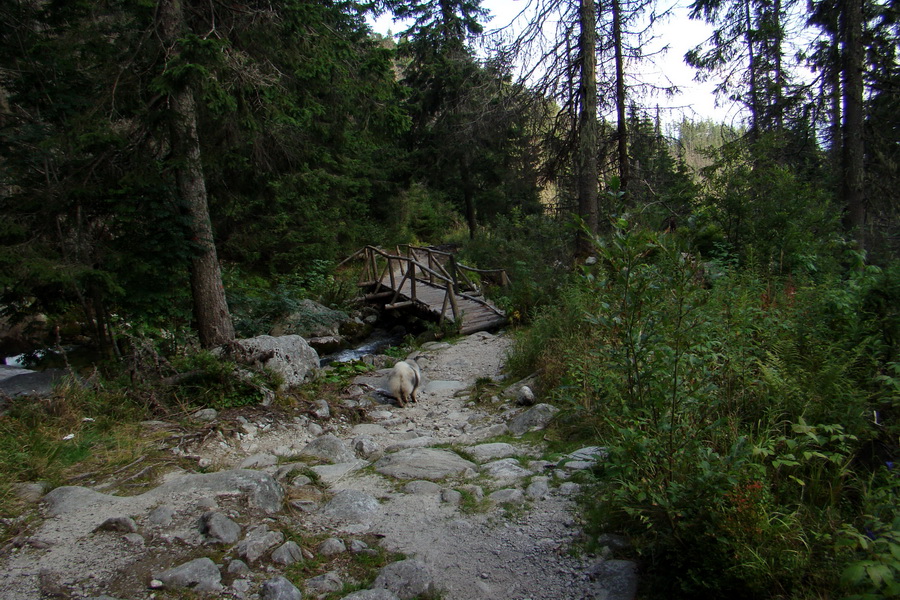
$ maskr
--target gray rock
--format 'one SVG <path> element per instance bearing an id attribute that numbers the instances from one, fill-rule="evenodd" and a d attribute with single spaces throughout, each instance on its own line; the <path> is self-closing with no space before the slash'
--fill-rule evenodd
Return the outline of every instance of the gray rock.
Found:
<path id="1" fill-rule="evenodd" d="M 581 487 L 578 483 L 572 482 L 564 482 L 559 486 L 557 490 L 560 495 L 565 496 L 569 496 L 577 494 L 581 491 Z"/>
<path id="2" fill-rule="evenodd" d="M 468 484 L 458 487 L 463 492 L 470 494 L 475 500 L 479 501 L 484 498 L 484 491 L 480 486 L 472 484 Z"/>
<path id="3" fill-rule="evenodd" d="M 536 398 L 534 393 L 530 387 L 524 384 L 519 390 L 516 396 L 516 403 L 522 406 L 533 406 L 536 402 Z"/>
<path id="4" fill-rule="evenodd" d="M 143 536 L 139 534 L 135 533 L 128 533 L 123 536 L 124 540 L 129 544 L 136 547 L 141 547 L 145 545 L 145 540 Z"/>
<path id="5" fill-rule="evenodd" d="M 508 386 L 502 393 L 503 398 L 510 400 L 516 399 L 518 398 L 523 387 L 528 387 L 533 390 L 537 383 L 538 379 L 538 375 L 535 373 Z"/>
<path id="6" fill-rule="evenodd" d="M 382 457 L 375 465 L 376 471 L 384 475 L 388 475 L 400 479 L 417 479 L 440 480 L 450 476 L 462 474 L 468 469 L 474 469 L 476 465 L 449 451 L 427 448 L 412 448 Z"/>
<path id="7" fill-rule="evenodd" d="M 571 453 L 558 462 L 558 466 L 562 467 L 569 470 L 582 470 L 591 468 L 599 462 L 608 458 L 608 451 L 606 447 L 592 446 L 579 449 Z"/>
<path id="8" fill-rule="evenodd" d="M 234 559 L 229 562 L 227 569 L 227 573 L 233 575 L 237 577 L 245 577 L 251 573 L 249 566 L 243 561 L 238 559 Z"/>
<path id="9" fill-rule="evenodd" d="M 510 444 L 504 443 L 490 443 L 486 444 L 481 444 L 467 448 L 466 452 L 479 462 L 483 462 L 493 460 L 510 457 L 516 454 L 516 448 Z"/>
<path id="10" fill-rule="evenodd" d="M 521 467 L 516 459 L 510 458 L 497 460 L 483 465 L 483 472 L 493 478 L 506 481 L 520 479 L 532 475 L 532 472 Z"/>
<path id="11" fill-rule="evenodd" d="M 269 531 L 265 525 L 260 525 L 250 530 L 245 537 L 235 548 L 237 555 L 248 563 L 253 564 L 268 551 L 272 548 L 281 544 L 284 540 L 284 535 L 280 532 Z"/>
<path id="12" fill-rule="evenodd" d="M 370 589 L 358 591 L 344 597 L 343 600 L 400 600 L 396 594 L 388 590 L 382 589 Z"/>
<path id="13" fill-rule="evenodd" d="M 462 500 L 462 495 L 459 491 L 452 489 L 447 488 L 441 490 L 441 501 L 454 506 L 458 506 Z"/>
<path id="14" fill-rule="evenodd" d="M 317 399 L 314 403 L 313 409 L 311 411 L 313 415 L 320 419 L 328 419 L 331 415 L 330 408 L 326 400 L 322 399 Z"/>
<path id="15" fill-rule="evenodd" d="M 273 562 L 286 566 L 293 564 L 302 560 L 303 559 L 302 550 L 296 542 L 288 541 L 275 550 L 271 556 Z"/>
<path id="16" fill-rule="evenodd" d="M 359 523 L 368 522 L 380 508 L 380 504 L 373 496 L 357 490 L 346 489 L 338 492 L 322 509 L 322 513 L 331 518 L 342 522 Z"/>
<path id="17" fill-rule="evenodd" d="M 380 449 L 378 445 L 370 436 L 362 435 L 353 439 L 351 443 L 353 448 L 360 457 L 367 459 L 375 455 Z"/>
<path id="18" fill-rule="evenodd" d="M 322 427 L 316 423 L 309 423 L 307 426 L 307 430 L 310 435 L 317 437 L 321 435 L 325 431 Z"/>
<path id="19" fill-rule="evenodd" d="M 277 457 L 271 454 L 263 453 L 259 453 L 246 458 L 241 462 L 240 467 L 242 469 L 262 469 L 271 466 L 276 465 L 278 461 Z"/>
<path id="20" fill-rule="evenodd" d="M 203 422 L 211 422 L 216 420 L 218 416 L 216 409 L 210 408 L 204 408 L 206 409 L 201 409 L 193 413 L 192 417 L 197 420 Z"/>
<path id="21" fill-rule="evenodd" d="M 153 576 L 157 580 L 161 581 L 165 588 L 189 588 L 199 592 L 216 592 L 221 591 L 221 575 L 218 568 L 213 561 L 208 558 L 204 557 L 186 563 Z"/>
<path id="22" fill-rule="evenodd" d="M 161 526 L 167 526 L 172 523 L 175 512 L 171 506 L 165 505 L 161 505 L 154 509 L 148 516 L 148 520 L 151 524 Z"/>
<path id="23" fill-rule="evenodd" d="M 54 386 L 66 377 L 67 373 L 62 369 L 48 369 L 40 372 L 25 372 L 0 380 L 0 397 L 6 396 L 13 398 L 24 396 L 47 397 L 53 393 Z"/>
<path id="24" fill-rule="evenodd" d="M 511 433 L 515 435 L 520 435 L 533 430 L 540 430 L 545 428 L 550 422 L 559 409 L 547 404 L 538 404 L 509 421 L 508 426 Z"/>
<path id="25" fill-rule="evenodd" d="M 436 440 L 430 436 L 417 436 L 411 439 L 402 441 L 391 445 L 386 448 L 386 452 L 396 452 L 400 450 L 411 448 L 421 448 L 430 446 L 435 444 Z"/>
<path id="26" fill-rule="evenodd" d="M 343 541 L 338 538 L 331 537 L 321 542 L 317 548 L 317 552 L 325 556 L 331 556 L 344 553 L 347 549 Z"/>
<path id="27" fill-rule="evenodd" d="M 313 594 L 325 594 L 341 590 L 343 586 L 343 582 L 335 571 L 331 571 L 321 575 L 307 580 L 305 584 L 307 591 Z"/>
<path id="28" fill-rule="evenodd" d="M 405 493 L 412 494 L 437 494 L 441 489 L 439 485 L 433 482 L 425 480 L 416 480 L 407 483 L 403 489 Z"/>
<path id="29" fill-rule="evenodd" d="M 301 456 L 309 456 L 321 459 L 331 463 L 341 463 L 354 461 L 357 458 L 341 439 L 331 434 L 326 434 L 317 438 L 305 446 L 300 453 Z"/>
<path id="30" fill-rule="evenodd" d="M 525 493 L 529 498 L 537 500 L 546 498 L 550 493 L 550 489 L 547 477 L 534 477 L 525 491 Z"/>
<path id="31" fill-rule="evenodd" d="M 370 464 L 364 460 L 354 459 L 348 462 L 344 462 L 328 465 L 319 465 L 310 467 L 310 470 L 316 474 L 322 482 L 328 485 L 332 485 L 343 479 L 347 474 L 360 469 Z"/>
<path id="32" fill-rule="evenodd" d="M 426 564 L 416 559 L 409 559 L 389 564 L 382 568 L 375 580 L 372 587 L 385 589 L 391 591 L 401 600 L 408 600 L 420 596 L 434 595 L 435 591 L 435 585 L 433 575 Z"/>
<path id="33" fill-rule="evenodd" d="M 217 348 L 214 353 L 220 355 L 230 354 L 237 362 L 254 363 L 260 368 L 267 368 L 278 374 L 283 382 L 281 390 L 302 384 L 319 366 L 319 355 L 300 335 L 287 335 L 275 337 L 265 335 L 252 338 L 234 341 L 226 347 Z"/>
<path id="34" fill-rule="evenodd" d="M 360 540 L 352 539 L 350 542 L 349 547 L 350 551 L 354 553 L 359 553 L 369 549 L 369 545 Z"/>
<path id="35" fill-rule="evenodd" d="M 637 594 L 638 582 L 637 567 L 634 562 L 623 560 L 605 560 L 589 568 L 587 573 L 590 579 L 595 582 L 596 596 L 611 600 L 634 600 Z"/>
<path id="36" fill-rule="evenodd" d="M 94 530 L 97 531 L 110 531 L 126 533 L 133 533 L 138 530 L 135 520 L 129 517 L 119 516 L 108 518 Z"/>
<path id="37" fill-rule="evenodd" d="M 302 600 L 302 593 L 289 580 L 282 576 L 278 576 L 265 582 L 261 587 L 259 596 L 260 600 Z"/>
<path id="38" fill-rule="evenodd" d="M 200 533 L 204 535 L 208 542 L 230 545 L 238 541 L 241 532 L 240 525 L 221 513 L 215 512 L 207 512 L 200 517 L 199 526 Z"/>
<path id="39" fill-rule="evenodd" d="M 522 505 L 525 501 L 525 497 L 522 491 L 517 489 L 508 488 L 506 489 L 501 489 L 489 494 L 488 499 L 495 504 L 505 504 Z"/>

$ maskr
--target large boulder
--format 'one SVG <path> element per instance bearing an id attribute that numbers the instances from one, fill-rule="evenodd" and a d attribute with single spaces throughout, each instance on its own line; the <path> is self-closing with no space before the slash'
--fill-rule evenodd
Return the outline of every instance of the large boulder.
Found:
<path id="1" fill-rule="evenodd" d="M 283 380 L 282 389 L 300 385 L 319 367 L 319 355 L 307 342 L 304 338 L 298 335 L 286 335 L 279 337 L 265 335 L 241 340 L 236 340 L 227 346 L 220 347 L 215 353 L 222 354 L 230 354 L 237 362 L 253 364 L 261 368 L 267 368 L 278 374 Z"/>
<path id="2" fill-rule="evenodd" d="M 408 559 L 387 565 L 381 569 L 373 584 L 373 588 L 377 588 L 389 590 L 402 600 L 435 595 L 436 589 L 433 576 L 429 567 L 424 563 L 415 559 Z"/>
<path id="3" fill-rule="evenodd" d="M 468 470 L 478 468 L 475 464 L 450 451 L 427 448 L 410 448 L 382 457 L 375 465 L 376 472 L 400 479 L 415 480 L 413 479 L 439 480 L 452 476 L 463 474 Z"/>
<path id="4" fill-rule="evenodd" d="M 307 298 L 300 302 L 296 311 L 274 326 L 271 332 L 274 336 L 298 335 L 308 338 L 338 336 L 341 324 L 349 320 L 349 315 L 343 311 L 331 309 Z"/>

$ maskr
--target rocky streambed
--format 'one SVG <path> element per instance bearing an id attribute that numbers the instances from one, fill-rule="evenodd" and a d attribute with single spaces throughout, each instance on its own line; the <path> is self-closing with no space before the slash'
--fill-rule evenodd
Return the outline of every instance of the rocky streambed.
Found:
<path id="1" fill-rule="evenodd" d="M 194 469 L 173 468 L 151 489 L 134 496 L 107 493 L 122 486 L 113 479 L 57 488 L 44 495 L 38 484 L 19 489 L 40 502 L 37 522 L 0 552 L 0 598 L 27 600 L 50 597 L 119 599 L 182 598 L 186 588 L 203 597 L 273 600 L 329 596 L 358 585 L 354 564 L 392 551 L 409 557 L 386 564 L 368 589 L 352 592 L 344 598 L 415 598 L 437 593 L 446 600 L 529 599 L 633 599 L 637 589 L 636 569 L 632 562 L 570 552 L 583 535 L 572 500 L 581 490 L 571 476 L 604 458 L 603 448 L 585 448 L 554 463 L 542 459 L 542 448 L 514 437 L 546 425 L 556 410 L 548 405 L 520 406 L 521 386 L 512 385 L 489 401 L 494 410 L 485 411 L 470 398 L 475 381 L 500 380 L 509 339 L 480 332 L 452 344 L 430 343 L 414 355 L 426 379 L 417 403 L 402 409 L 379 402 L 378 388 L 385 388 L 386 369 L 356 378 L 336 407 L 320 400 L 308 414 L 291 415 L 263 408 L 226 424 L 213 410 L 196 414 L 196 430 L 168 438 L 169 452 Z M 613 551 L 625 541 L 611 536 L 603 542 Z M 145 423 L 148 430 L 168 427 L 164 422 Z"/>

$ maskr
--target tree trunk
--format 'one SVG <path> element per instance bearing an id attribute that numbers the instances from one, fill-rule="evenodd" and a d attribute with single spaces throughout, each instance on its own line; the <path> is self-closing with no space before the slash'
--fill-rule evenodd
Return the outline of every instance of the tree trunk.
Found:
<path id="1" fill-rule="evenodd" d="M 749 107 L 751 112 L 750 119 L 749 137 L 752 142 L 758 140 L 759 127 L 760 107 L 758 83 L 758 68 L 756 56 L 756 50 L 753 38 L 753 23 L 750 5 L 750 2 L 746 2 L 744 6 L 745 12 L 745 40 L 747 45 L 750 105 Z"/>
<path id="2" fill-rule="evenodd" d="M 464 156 L 460 156 L 459 161 L 459 165 L 462 182 L 465 210 L 466 219 L 469 230 L 469 235 L 470 239 L 474 239 L 477 228 L 477 216 L 474 195 L 475 190 L 472 182 L 470 165 L 468 159 Z"/>
<path id="3" fill-rule="evenodd" d="M 630 177 L 630 168 L 627 149 L 626 95 L 625 76 L 624 70 L 621 27 L 621 9 L 620 0 L 612 0 L 614 47 L 615 45 L 616 95 L 617 119 L 618 119 L 617 130 L 618 160 L 620 184 L 619 189 L 624 193 L 627 189 Z"/>
<path id="4" fill-rule="evenodd" d="M 864 53 L 862 37 L 862 0 L 843 0 L 841 18 L 843 43 L 842 54 L 843 111 L 844 113 L 842 167 L 843 183 L 842 192 L 845 209 L 844 224 L 848 231 L 855 237 L 859 251 L 865 251 L 864 158 L 863 131 L 863 104 L 864 86 L 863 79 Z"/>
<path id="5" fill-rule="evenodd" d="M 171 117 L 170 127 L 173 152 L 177 164 L 176 177 L 178 190 L 188 214 L 195 253 L 192 259 L 190 275 L 194 316 L 201 344 L 205 348 L 214 347 L 234 340 L 234 328 L 225 297 L 208 208 L 205 180 L 203 175 L 196 118 L 197 114 L 193 92 L 188 85 L 178 87 L 168 98 Z M 161 0 L 158 14 L 160 35 L 172 58 L 178 57 L 178 40 L 184 29 L 183 11 L 180 0 Z"/>
<path id="6" fill-rule="evenodd" d="M 590 233 L 595 234 L 598 230 L 598 181 L 597 146 L 598 134 L 597 111 L 596 52 L 596 16 L 594 0 L 580 0 L 579 16 L 580 34 L 579 46 L 581 63 L 580 100 L 581 107 L 577 145 L 578 162 L 577 183 L 579 213 Z M 592 250 L 590 239 L 582 233 L 579 237 L 577 251 L 580 256 L 588 256 Z"/>

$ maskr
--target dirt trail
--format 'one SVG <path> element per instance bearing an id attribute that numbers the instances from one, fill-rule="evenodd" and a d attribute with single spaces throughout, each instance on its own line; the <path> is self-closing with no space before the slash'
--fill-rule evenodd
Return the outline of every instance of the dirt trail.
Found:
<path id="1" fill-rule="evenodd" d="M 273 525 L 279 522 L 314 532 L 330 532 L 343 538 L 367 534 L 380 538 L 383 546 L 427 563 L 444 600 L 633 599 L 636 584 L 631 563 L 573 556 L 572 544 L 582 535 L 571 498 L 578 486 L 566 480 L 571 472 L 541 460 L 542 449 L 514 440 L 497 461 L 482 444 L 504 432 L 511 417 L 527 409 L 496 397 L 487 412 L 469 397 L 478 379 L 499 381 L 511 341 L 505 336 L 477 333 L 451 344 L 431 343 L 414 355 L 425 377 L 418 402 L 401 409 L 391 404 L 366 405 L 366 391 L 386 387 L 386 369 L 357 379 L 342 402 L 366 414 L 364 422 L 354 424 L 340 415 L 295 416 L 287 423 L 264 413 L 241 419 L 231 433 L 205 437 L 202 442 L 173 449 L 175 453 L 190 457 L 208 472 L 250 467 L 274 475 L 313 441 L 331 433 L 357 454 L 335 465 L 314 466 L 331 495 L 350 489 L 377 498 L 377 509 L 359 519 L 336 518 L 321 507 L 327 498 L 293 504 L 301 508 L 274 516 L 252 515 L 245 502 L 206 488 L 166 494 L 167 507 L 175 514 L 174 523 L 161 530 L 147 514 L 163 501 L 149 493 L 127 500 L 86 491 L 74 502 L 37 527 L 29 543 L 0 558 L 0 599 L 29 600 L 48 596 L 48 578 L 62 590 L 60 597 L 82 598 L 129 589 L 127 598 L 168 598 L 145 587 L 151 572 L 162 567 L 174 547 L 204 548 L 196 527 L 198 515 L 211 509 Z M 379 473 L 380 458 L 428 449 L 433 453 L 449 453 L 448 447 L 476 463 L 446 478 L 396 478 Z M 138 533 L 97 538 L 96 523 L 123 512 L 135 517 Z M 261 576 L 240 587 L 226 576 L 222 597 L 257 598 Z M 134 586 L 122 586 L 122 572 L 134 573 Z M 292 502 L 291 482 L 283 481 L 288 490 L 286 502 Z M 490 499 L 497 489 L 508 496 Z M 170 473 L 165 480 L 171 481 L 180 474 Z"/>

